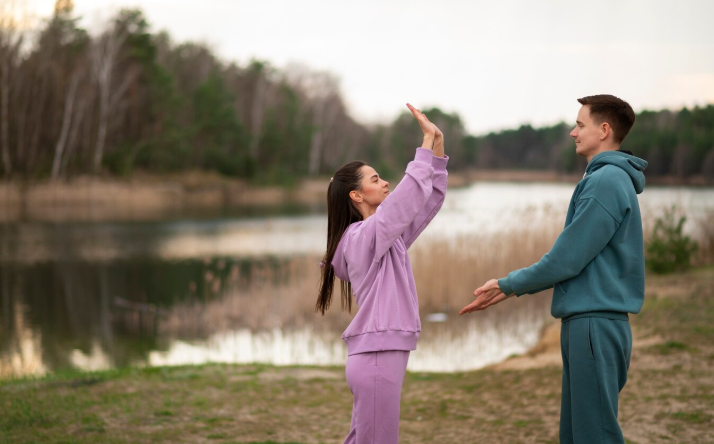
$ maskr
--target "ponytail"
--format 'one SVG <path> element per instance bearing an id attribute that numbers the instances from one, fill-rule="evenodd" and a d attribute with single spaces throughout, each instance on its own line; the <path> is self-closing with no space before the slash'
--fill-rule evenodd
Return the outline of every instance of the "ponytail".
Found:
<path id="1" fill-rule="evenodd" d="M 360 190 L 362 177 L 361 168 L 365 163 L 361 161 L 353 161 L 340 168 L 333 177 L 328 187 L 327 196 L 328 225 L 327 234 L 327 248 L 321 263 L 322 269 L 319 292 L 315 309 L 324 315 L 331 303 L 335 277 L 334 267 L 332 265 L 333 258 L 343 234 L 352 223 L 362 220 L 362 216 L 350 198 L 349 193 L 354 190 Z M 351 312 L 352 300 L 352 290 L 350 281 L 341 281 L 341 303 L 342 309 Z"/>

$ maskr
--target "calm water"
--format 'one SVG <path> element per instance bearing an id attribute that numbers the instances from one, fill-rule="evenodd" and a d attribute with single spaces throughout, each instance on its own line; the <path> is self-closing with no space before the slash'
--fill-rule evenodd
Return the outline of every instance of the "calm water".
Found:
<path id="1" fill-rule="evenodd" d="M 323 319 L 312 312 L 317 273 L 316 260 L 323 251 L 326 217 L 322 214 L 274 215 L 251 214 L 209 219 L 174 218 L 158 222 L 94 223 L 79 222 L 45 223 L 31 221 L 0 224 L 0 377 L 42 373 L 64 368 L 99 369 L 130 365 L 157 365 L 214 362 L 338 365 L 345 361 L 345 349 L 340 336 L 351 317 L 336 310 Z M 499 305 L 486 312 L 468 317 L 455 316 L 460 307 L 422 308 L 423 330 L 418 349 L 410 358 L 409 369 L 424 371 L 453 371 L 479 368 L 533 347 L 549 317 L 549 293 Z M 487 235 L 507 230 L 562 224 L 573 186 L 556 184 L 483 184 L 450 191 L 443 209 L 417 243 L 474 234 Z M 640 198 L 646 225 L 674 204 L 694 220 L 714 210 L 714 189 L 650 188 Z M 688 223 L 687 229 L 696 237 L 696 224 Z"/>

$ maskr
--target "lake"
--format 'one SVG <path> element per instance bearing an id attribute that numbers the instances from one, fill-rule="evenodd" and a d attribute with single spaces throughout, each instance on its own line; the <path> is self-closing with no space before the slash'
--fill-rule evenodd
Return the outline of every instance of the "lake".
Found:
<path id="1" fill-rule="evenodd" d="M 320 258 L 325 246 L 326 217 L 324 213 L 284 214 L 252 211 L 227 217 L 173 216 L 161 221 L 101 222 L 72 221 L 57 223 L 31 221 L 0 223 L 0 377 L 41 374 L 67 368 L 93 370 L 127 366 L 195 364 L 210 362 L 327 365 L 343 365 L 347 354 L 340 336 L 352 316 L 339 310 L 338 300 L 324 318 L 314 312 Z M 550 292 L 510 300 L 486 311 L 459 318 L 457 310 L 472 300 L 471 292 L 486 280 L 531 263 L 546 252 L 562 226 L 574 184 L 479 183 L 449 191 L 443 209 L 410 251 L 417 283 L 423 328 L 417 351 L 410 356 L 410 371 L 456 371 L 476 369 L 525 352 L 535 344 L 549 321 Z M 651 229 L 654 219 L 673 205 L 689 218 L 684 231 L 697 238 L 699 223 L 714 212 L 714 188 L 650 187 L 639 197 L 646 229 Z"/>

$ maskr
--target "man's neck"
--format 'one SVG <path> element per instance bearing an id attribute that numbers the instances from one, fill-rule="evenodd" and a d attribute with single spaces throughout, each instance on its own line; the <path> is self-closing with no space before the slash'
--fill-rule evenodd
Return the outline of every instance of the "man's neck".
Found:
<path id="1" fill-rule="evenodd" d="M 598 150 L 591 153 L 586 157 L 586 159 L 588 163 L 589 164 L 592 159 L 593 158 L 597 155 L 603 152 L 611 151 L 615 151 L 619 150 L 620 146 L 618 145 L 609 145 L 599 148 Z"/>

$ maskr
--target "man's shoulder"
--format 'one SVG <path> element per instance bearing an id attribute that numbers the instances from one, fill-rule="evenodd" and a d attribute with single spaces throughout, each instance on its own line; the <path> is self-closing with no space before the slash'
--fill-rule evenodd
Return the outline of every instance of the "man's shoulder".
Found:
<path id="1" fill-rule="evenodd" d="M 606 165 L 586 177 L 587 181 L 584 185 L 584 189 L 596 194 L 616 192 L 616 191 L 623 192 L 634 191 L 632 180 L 628 174 L 622 169 L 614 165 Z"/>
<path id="2" fill-rule="evenodd" d="M 606 165 L 589 175 L 579 196 L 579 200 L 592 198 L 596 200 L 612 214 L 620 214 L 632 205 L 633 200 L 636 201 L 636 194 L 632 180 L 626 172 L 620 168 L 614 165 Z"/>

